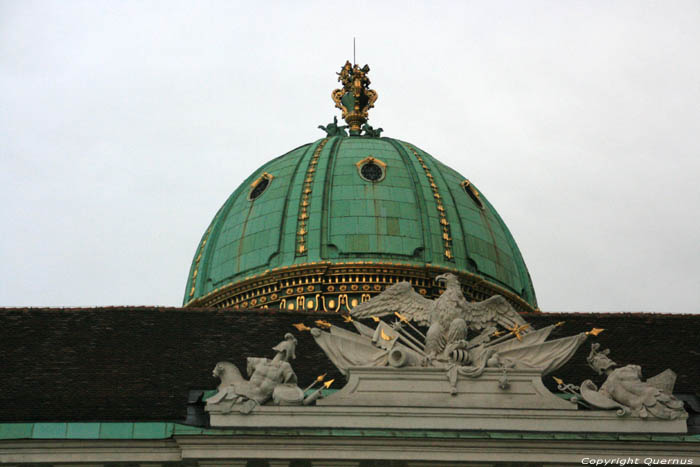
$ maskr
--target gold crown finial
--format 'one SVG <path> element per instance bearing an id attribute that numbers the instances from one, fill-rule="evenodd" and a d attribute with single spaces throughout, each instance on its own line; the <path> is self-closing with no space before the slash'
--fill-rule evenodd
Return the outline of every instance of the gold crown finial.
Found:
<path id="1" fill-rule="evenodd" d="M 378 97 L 376 90 L 369 89 L 370 81 L 366 74 L 371 70 L 368 64 L 361 68 L 356 64 L 354 65 L 347 61 L 338 74 L 338 81 L 342 83 L 343 89 L 337 89 L 332 92 L 332 98 L 335 103 L 336 107 L 342 110 L 342 117 L 349 126 L 349 132 L 351 136 L 355 136 L 360 135 L 364 125 L 368 118 L 368 112 L 374 105 Z"/>

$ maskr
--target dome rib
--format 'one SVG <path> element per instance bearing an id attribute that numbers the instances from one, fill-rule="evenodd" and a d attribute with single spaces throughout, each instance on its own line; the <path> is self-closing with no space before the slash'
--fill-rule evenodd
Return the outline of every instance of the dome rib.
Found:
<path id="1" fill-rule="evenodd" d="M 425 196 L 421 196 L 418 192 L 414 192 L 414 196 L 420 213 L 420 217 L 423 228 L 421 229 L 423 248 L 423 261 L 433 257 L 433 246 L 430 240 L 433 234 L 432 229 L 431 220 L 428 212 L 429 208 Z M 423 179 L 427 180 L 424 172 L 415 159 L 401 141 L 389 138 L 383 138 L 387 141 L 395 148 L 400 155 L 408 172 L 410 173 L 416 187 L 421 187 L 421 191 L 428 188 Z M 426 228 L 429 231 L 426 236 Z"/>
<path id="2" fill-rule="evenodd" d="M 318 203 L 321 207 L 319 214 L 319 227 L 316 235 L 318 246 L 314 258 L 319 261 L 324 260 L 330 257 L 328 236 L 329 228 L 329 216 L 328 218 L 331 185 L 329 181 L 332 177 L 336 157 L 344 138 L 340 137 L 333 137 L 326 156 L 319 165 L 324 167 L 323 178 L 318 183 L 322 183 L 321 198 Z"/>
<path id="3" fill-rule="evenodd" d="M 288 186 L 287 191 L 282 210 L 282 219 L 277 249 L 268 259 L 268 263 L 273 266 L 290 261 L 294 261 L 294 254 L 296 242 L 296 230 L 298 218 L 294 202 L 297 198 L 295 192 L 297 187 L 300 186 L 299 179 L 303 179 L 305 171 L 300 170 L 307 158 L 312 157 L 314 152 L 325 139 L 320 139 L 309 145 L 306 150 L 299 158 L 290 177 L 292 181 Z M 290 241 L 294 243 L 291 247 L 292 251 L 291 258 L 286 257 L 285 253 L 289 251 L 288 244 Z M 301 192 L 303 188 L 299 188 L 299 199 L 301 196 Z"/>

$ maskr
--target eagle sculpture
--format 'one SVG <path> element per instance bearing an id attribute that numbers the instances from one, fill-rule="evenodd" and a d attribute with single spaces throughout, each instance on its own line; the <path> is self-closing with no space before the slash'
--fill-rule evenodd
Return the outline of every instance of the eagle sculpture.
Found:
<path id="1" fill-rule="evenodd" d="M 357 318 L 376 317 L 398 313 L 422 326 L 429 326 L 425 340 L 425 353 L 434 356 L 442 352 L 448 353 L 455 349 L 466 348 L 467 329 L 481 333 L 486 330 L 495 330 L 499 325 L 514 332 L 527 333 L 532 329 L 502 296 L 497 295 L 480 302 L 468 302 L 463 295 L 459 280 L 454 274 L 446 273 L 436 277 L 436 281 L 444 281 L 446 285 L 445 291 L 438 299 L 430 300 L 415 292 L 409 282 L 400 282 L 388 288 L 383 292 L 369 300 L 358 305 L 351 310 L 351 315 Z"/>

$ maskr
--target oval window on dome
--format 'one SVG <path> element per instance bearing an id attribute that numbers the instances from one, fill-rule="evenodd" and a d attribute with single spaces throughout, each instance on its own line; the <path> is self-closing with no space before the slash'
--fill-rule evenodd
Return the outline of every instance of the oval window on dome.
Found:
<path id="1" fill-rule="evenodd" d="M 251 189 L 248 196 L 248 200 L 253 201 L 262 195 L 266 190 L 269 186 L 271 182 L 274 177 L 266 172 L 259 177 L 251 184 Z"/>
<path id="2" fill-rule="evenodd" d="M 485 209 L 482 201 L 480 198 L 480 194 L 478 191 L 471 183 L 468 179 L 466 179 L 460 183 L 462 187 L 466 193 L 477 204 L 480 209 Z"/>
<path id="3" fill-rule="evenodd" d="M 369 182 L 379 182 L 384 179 L 386 172 L 386 164 L 383 162 L 371 156 L 366 158 L 356 163 L 356 164 L 360 177 Z"/>

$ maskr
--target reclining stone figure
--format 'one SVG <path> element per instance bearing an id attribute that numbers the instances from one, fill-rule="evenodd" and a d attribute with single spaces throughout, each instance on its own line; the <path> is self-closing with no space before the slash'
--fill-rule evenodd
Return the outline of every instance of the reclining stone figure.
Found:
<path id="1" fill-rule="evenodd" d="M 218 362 L 213 371 L 213 375 L 221 380 L 217 394 L 207 400 L 207 404 L 213 404 L 232 400 L 230 410 L 237 408 L 241 413 L 250 413 L 257 405 L 261 405 L 272 399 L 275 405 L 300 405 L 304 397 L 303 391 L 297 386 L 297 377 L 288 360 L 295 358 L 296 339 L 291 333 L 287 333 L 284 340 L 274 347 L 276 354 L 272 360 L 259 357 L 247 357 L 247 372 L 251 379 L 246 380 L 235 365 L 229 362 Z"/>
<path id="2" fill-rule="evenodd" d="M 642 368 L 638 365 L 627 365 L 620 368 L 609 356 L 609 349 L 599 351 L 600 344 L 594 342 L 591 346 L 591 351 L 587 359 L 588 365 L 599 374 L 607 374 L 607 378 L 599 390 L 591 380 L 587 380 L 582 383 L 580 389 L 583 399 L 596 408 L 609 409 L 618 409 L 618 416 L 630 415 L 642 418 L 650 417 L 671 420 L 679 418 L 685 414 L 683 403 L 672 395 L 673 381 L 668 382 L 668 377 L 675 381 L 675 375 L 672 371 L 668 370 L 660 374 L 669 376 L 651 378 L 646 381 L 642 381 Z"/>

